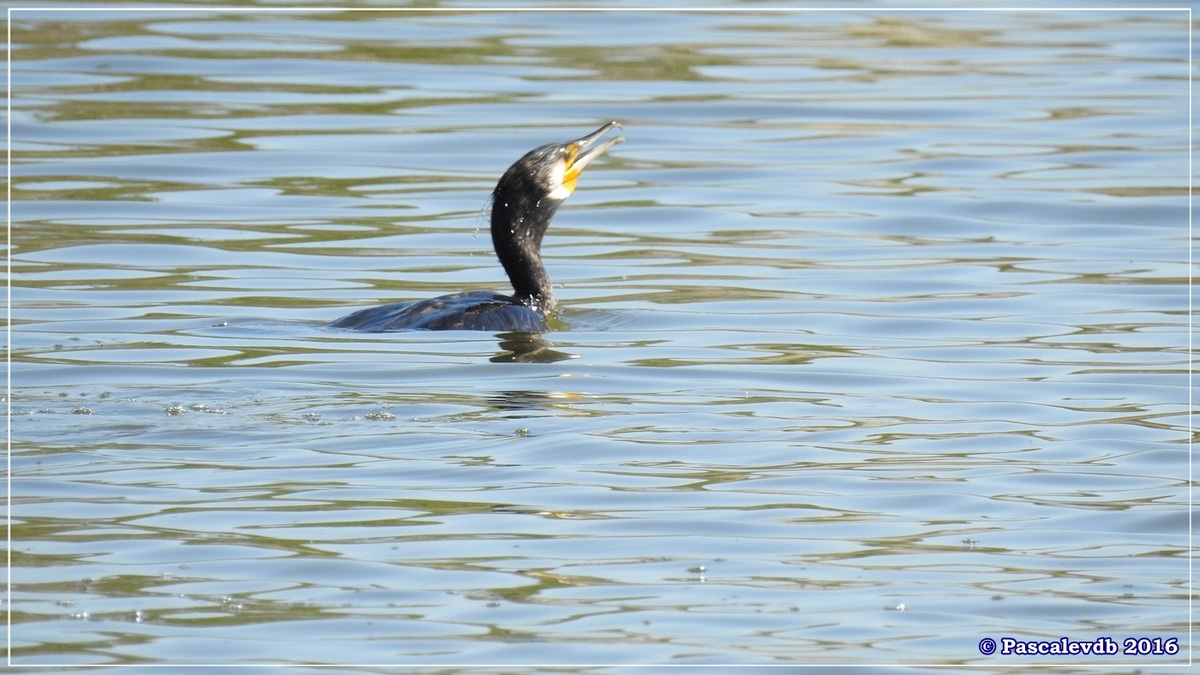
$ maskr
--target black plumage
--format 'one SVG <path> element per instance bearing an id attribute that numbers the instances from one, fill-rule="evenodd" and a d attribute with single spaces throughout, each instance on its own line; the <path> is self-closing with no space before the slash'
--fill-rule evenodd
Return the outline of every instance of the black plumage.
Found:
<path id="1" fill-rule="evenodd" d="M 591 133 L 573 141 L 543 145 L 527 153 L 503 174 L 492 194 L 491 232 L 494 249 L 515 291 L 511 296 L 487 291 L 464 292 L 413 302 L 397 303 L 360 310 L 333 322 L 332 327 L 374 332 L 410 330 L 484 330 L 496 332 L 543 332 L 546 328 L 546 317 L 554 312 L 556 304 L 549 276 L 542 262 L 540 252 L 543 237 L 559 205 L 574 191 L 578 177 L 587 164 L 609 148 L 624 140 L 619 136 L 600 142 L 605 133 L 621 125 L 612 121 Z"/>

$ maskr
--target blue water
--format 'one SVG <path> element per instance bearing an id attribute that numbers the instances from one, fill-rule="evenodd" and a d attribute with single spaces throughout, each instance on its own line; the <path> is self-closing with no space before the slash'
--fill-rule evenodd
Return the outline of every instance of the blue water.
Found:
<path id="1" fill-rule="evenodd" d="M 897 12 L 872 6 L 833 12 L 490 12 L 18 11 L 12 16 L 11 660 L 14 665 L 213 664 L 476 667 L 501 673 L 557 664 L 995 666 L 1035 664 L 1140 668 L 1189 660 L 1189 380 L 1188 28 L 1186 12 L 1095 11 Z M 324 326 L 357 308 L 463 290 L 507 290 L 487 233 L 487 195 L 504 168 L 533 146 L 577 137 L 614 118 L 628 140 L 591 165 L 551 226 L 544 252 L 561 306 L 559 329 L 534 338 L 472 332 L 360 334 Z M 1028 640 L 1160 638 L 1112 657 L 981 654 L 983 638 Z"/>

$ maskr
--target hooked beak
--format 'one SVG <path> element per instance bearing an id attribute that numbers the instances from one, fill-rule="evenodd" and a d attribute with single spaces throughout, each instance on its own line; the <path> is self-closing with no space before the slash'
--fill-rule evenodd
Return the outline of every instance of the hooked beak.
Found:
<path id="1" fill-rule="evenodd" d="M 612 121 L 602 126 L 593 132 L 569 143 L 566 147 L 566 164 L 563 176 L 562 186 L 567 190 L 567 194 L 572 193 L 575 189 L 578 177 L 589 163 L 610 148 L 624 140 L 623 136 L 617 136 L 596 144 L 609 130 L 622 128 L 618 122 Z"/>

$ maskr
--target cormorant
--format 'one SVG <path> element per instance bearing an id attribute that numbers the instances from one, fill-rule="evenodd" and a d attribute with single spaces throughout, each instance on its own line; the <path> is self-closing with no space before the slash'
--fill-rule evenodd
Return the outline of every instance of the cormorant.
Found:
<path id="1" fill-rule="evenodd" d="M 374 332 L 410 330 L 484 330 L 496 332 L 541 332 L 546 330 L 546 317 L 554 311 L 556 304 L 550 280 L 540 256 L 542 239 L 554 214 L 564 199 L 574 192 L 579 175 L 588 164 L 606 150 L 625 139 L 619 136 L 599 142 L 606 133 L 621 126 L 615 120 L 576 140 L 544 145 L 529 151 L 503 174 L 492 194 L 491 231 L 493 245 L 514 289 L 513 296 L 487 291 L 469 291 L 413 302 L 396 303 L 360 310 L 333 322 L 332 327 Z"/>

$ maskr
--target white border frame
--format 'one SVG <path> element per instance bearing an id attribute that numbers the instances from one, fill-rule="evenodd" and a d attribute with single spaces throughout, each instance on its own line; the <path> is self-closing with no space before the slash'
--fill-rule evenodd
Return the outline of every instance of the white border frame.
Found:
<path id="1" fill-rule="evenodd" d="M 1191 6 L 1182 7 L 796 7 L 765 6 L 689 8 L 647 7 L 626 8 L 610 7 L 425 7 L 401 8 L 341 7 L 236 7 L 226 6 L 158 7 L 124 6 L 110 7 L 40 7 L 6 8 L 6 179 L 6 306 L 5 310 L 6 498 L 6 585 L 3 598 L 6 608 L 6 665 L 12 667 L 12 505 L 12 161 L 12 25 L 15 12 L 184 12 L 227 13 L 421 12 L 454 13 L 585 12 L 756 13 L 859 12 L 891 13 L 926 12 L 932 13 L 961 12 L 1186 12 L 1188 24 L 1188 319 L 1187 417 L 1189 430 L 1188 457 L 1188 639 L 1186 664 L 1143 664 L 1133 661 L 1106 663 L 1043 663 L 899 664 L 799 664 L 768 663 L 755 665 L 711 664 L 502 664 L 299 664 L 293 663 L 183 664 L 162 662 L 138 664 L 19 664 L 19 667 L 38 668 L 150 667 L 155 668 L 239 667 L 352 668 L 397 667 L 420 669 L 473 668 L 527 669 L 542 668 L 678 668 L 801 668 L 806 667 L 845 668 L 894 667 L 921 668 L 1171 668 L 1193 665 L 1194 558 L 1193 531 L 1194 498 L 1193 441 L 1195 435 L 1193 395 L 1194 366 L 1193 357 L 1193 153 L 1193 14 Z"/>

